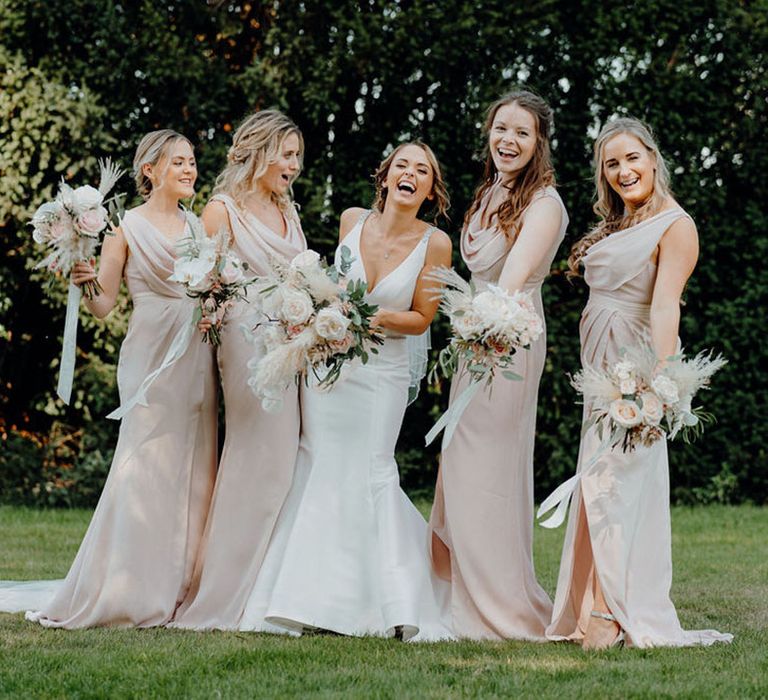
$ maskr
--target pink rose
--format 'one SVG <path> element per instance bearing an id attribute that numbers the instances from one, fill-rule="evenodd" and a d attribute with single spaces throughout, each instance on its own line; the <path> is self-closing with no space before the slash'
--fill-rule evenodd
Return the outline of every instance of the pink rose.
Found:
<path id="1" fill-rule="evenodd" d="M 97 235 L 106 228 L 108 212 L 102 206 L 95 209 L 89 209 L 80 214 L 77 219 L 77 225 L 81 232 L 87 235 Z"/>
<path id="2" fill-rule="evenodd" d="M 341 340 L 329 342 L 329 346 L 335 354 L 345 354 L 351 349 L 354 344 L 354 334 L 348 331 L 344 337 Z"/>
<path id="3" fill-rule="evenodd" d="M 225 262 L 221 270 L 220 277 L 221 282 L 226 285 L 236 284 L 242 281 L 244 277 L 243 272 L 240 265 L 230 257 L 228 257 Z"/>

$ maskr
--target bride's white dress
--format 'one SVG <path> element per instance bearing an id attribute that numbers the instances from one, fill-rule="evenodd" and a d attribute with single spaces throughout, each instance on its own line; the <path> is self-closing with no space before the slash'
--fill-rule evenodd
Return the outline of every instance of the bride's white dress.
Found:
<path id="1" fill-rule="evenodd" d="M 327 392 L 305 387 L 301 394 L 302 429 L 294 483 L 282 511 L 270 547 L 241 622 L 241 629 L 301 632 L 309 628 L 319 628 L 349 635 L 393 636 L 396 626 L 403 626 L 403 638 L 421 641 L 453 638 L 448 621 L 448 585 L 432 575 L 429 562 L 427 523 L 401 489 L 394 451 L 408 400 L 410 377 L 407 338 L 390 336 L 365 365 L 355 362 L 345 367 L 340 380 Z M 368 295 L 369 301 L 389 310 L 410 310 L 416 282 L 424 264 L 431 229 L 399 267 L 381 280 Z M 366 213 L 343 241 L 355 258 L 348 277 L 366 280 L 359 242 Z"/>

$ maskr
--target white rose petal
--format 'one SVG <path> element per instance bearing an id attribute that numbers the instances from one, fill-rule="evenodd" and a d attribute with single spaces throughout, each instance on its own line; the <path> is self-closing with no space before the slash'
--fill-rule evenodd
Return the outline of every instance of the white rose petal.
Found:
<path id="1" fill-rule="evenodd" d="M 628 428 L 642 423 L 642 416 L 640 407 L 633 401 L 619 399 L 612 402 L 609 408 L 609 415 L 615 422 L 624 427 Z"/>
<path id="2" fill-rule="evenodd" d="M 656 426 L 661 420 L 664 414 L 663 405 L 659 398 L 653 392 L 643 392 L 640 396 L 642 415 L 645 422 Z"/>
<path id="3" fill-rule="evenodd" d="M 305 291 L 289 287 L 282 290 L 282 304 L 280 312 L 283 319 L 290 325 L 300 325 L 307 322 L 315 310 L 311 298 Z"/>
<path id="4" fill-rule="evenodd" d="M 679 392 L 677 384 L 670 378 L 662 374 L 660 374 L 653 379 L 652 384 L 652 388 L 665 404 L 672 405 L 679 401 Z"/>
<path id="5" fill-rule="evenodd" d="M 292 268 L 300 270 L 318 266 L 320 259 L 320 255 L 315 251 L 310 249 L 298 254 L 292 259 L 290 264 Z"/>
<path id="6" fill-rule="evenodd" d="M 315 320 L 315 329 L 318 335 L 323 338 L 330 341 L 341 341 L 346 335 L 347 330 L 351 322 L 340 310 L 331 307 L 323 309 L 319 311 Z"/>

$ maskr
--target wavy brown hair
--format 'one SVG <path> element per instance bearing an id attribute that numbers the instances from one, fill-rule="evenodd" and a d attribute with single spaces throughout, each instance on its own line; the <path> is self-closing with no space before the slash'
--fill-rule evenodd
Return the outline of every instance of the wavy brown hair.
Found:
<path id="1" fill-rule="evenodd" d="M 389 169 L 399 151 L 408 146 L 415 146 L 421 148 L 425 153 L 433 173 L 432 197 L 432 210 L 427 212 L 428 217 L 434 220 L 441 218 L 448 219 L 447 212 L 450 206 L 450 201 L 441 166 L 432 149 L 425 143 L 419 140 L 401 143 L 382 161 L 373 175 L 375 194 L 372 208 L 381 213 L 383 211 L 387 196 L 387 190 L 384 186 Z"/>
<path id="2" fill-rule="evenodd" d="M 226 194 L 232 197 L 239 206 L 243 206 L 244 199 L 253 186 L 254 182 L 264 175 L 268 167 L 279 159 L 284 140 L 292 134 L 296 134 L 299 141 L 299 166 L 303 165 L 302 159 L 304 147 L 303 136 L 298 126 L 288 116 L 277 110 L 269 109 L 257 112 L 247 117 L 239 126 L 233 136 L 232 144 L 227 155 L 227 164 L 217 178 L 213 192 Z M 292 210 L 292 193 L 290 189 L 286 195 L 272 195 L 275 202 L 284 213 Z"/>
<path id="3" fill-rule="evenodd" d="M 529 112 L 536 120 L 536 145 L 532 158 L 508 189 L 508 194 L 496 212 L 499 228 L 505 235 L 515 239 L 520 231 L 522 223 L 522 214 L 531 203 L 536 192 L 544 187 L 555 185 L 555 177 L 551 159 L 550 139 L 553 128 L 553 112 L 548 103 L 541 97 L 527 89 L 518 89 L 507 93 L 496 101 L 488 108 L 483 129 L 486 139 L 484 148 L 485 164 L 483 179 L 476 191 L 471 205 L 465 216 L 464 223 L 465 228 L 480 207 L 484 196 L 495 183 L 498 172 L 490 151 L 489 141 L 491 128 L 497 113 L 501 107 L 514 104 Z"/>
<path id="4" fill-rule="evenodd" d="M 612 233 L 632 226 L 659 213 L 672 194 L 668 168 L 660 151 L 650 126 L 638 119 L 630 117 L 612 119 L 603 126 L 595 142 L 593 152 L 593 162 L 596 193 L 596 200 L 592 210 L 600 219 L 593 229 L 573 245 L 568 261 L 568 277 L 578 276 L 580 262 L 590 247 Z M 603 163 L 603 152 L 606 144 L 613 138 L 622 134 L 628 134 L 638 139 L 650 155 L 654 162 L 654 185 L 651 197 L 633 212 L 628 213 L 621 197 L 610 185 L 605 177 Z"/>

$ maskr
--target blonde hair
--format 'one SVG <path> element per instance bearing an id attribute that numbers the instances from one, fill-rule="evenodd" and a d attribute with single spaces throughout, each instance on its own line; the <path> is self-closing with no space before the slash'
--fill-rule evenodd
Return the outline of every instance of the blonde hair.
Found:
<path id="1" fill-rule="evenodd" d="M 602 128 L 595 142 L 593 152 L 593 165 L 595 172 L 596 201 L 592 208 L 600 220 L 592 230 L 575 243 L 568 259 L 569 277 L 578 276 L 580 261 L 591 246 L 616 231 L 630 227 L 660 212 L 668 199 L 672 195 L 669 172 L 650 127 L 639 119 L 627 117 L 610 120 Z M 608 141 L 621 134 L 626 134 L 636 137 L 655 161 L 653 190 L 650 198 L 629 215 L 626 211 L 625 204 L 620 196 L 610 185 L 605 177 L 603 163 L 603 151 Z"/>
<path id="2" fill-rule="evenodd" d="M 432 209 L 429 213 L 430 218 L 436 219 L 440 217 L 448 219 L 447 212 L 450 206 L 450 200 L 440 164 L 432 149 L 426 144 L 419 140 L 400 143 L 380 164 L 373 175 L 375 194 L 372 208 L 379 212 L 383 212 L 387 197 L 387 188 L 384 187 L 389 169 L 397 154 L 404 148 L 408 146 L 415 146 L 422 149 L 425 153 L 433 174 L 432 192 L 434 199 Z"/>
<path id="3" fill-rule="evenodd" d="M 551 159 L 550 136 L 553 129 L 553 111 L 542 97 L 526 89 L 519 89 L 510 92 L 498 99 L 488 108 L 483 129 L 486 138 L 483 152 L 486 158 L 483 179 L 476 191 L 471 205 L 465 216 L 464 223 L 465 228 L 480 207 L 484 196 L 496 181 L 498 171 L 490 151 L 489 136 L 496 114 L 501 107 L 514 104 L 530 113 L 536 121 L 536 145 L 531 159 L 516 178 L 512 186 L 507 188 L 508 194 L 496 212 L 499 229 L 507 236 L 514 240 L 519 233 L 522 225 L 522 214 L 531 203 L 537 191 L 547 186 L 555 186 L 555 177 Z"/>
<path id="4" fill-rule="evenodd" d="M 140 141 L 135 152 L 133 163 L 133 174 L 139 195 L 145 200 L 149 199 L 154 188 L 150 179 L 143 171 L 143 166 L 149 164 L 155 167 L 162 158 L 167 156 L 171 147 L 180 141 L 186 141 L 194 151 L 194 147 L 189 139 L 176 131 L 169 129 L 162 129 L 147 133 Z"/>
<path id="5" fill-rule="evenodd" d="M 282 112 L 270 109 L 257 112 L 246 118 L 234 133 L 232 145 L 227 154 L 227 164 L 217 178 L 213 192 L 227 194 L 243 207 L 245 197 L 252 188 L 254 182 L 264 175 L 270 165 L 279 159 L 284 141 L 293 133 L 299 138 L 299 168 L 303 165 L 302 161 L 304 145 L 302 133 L 296 124 Z M 273 199 L 280 209 L 287 213 L 292 207 L 292 192 L 289 188 L 288 194 L 272 194 Z"/>

